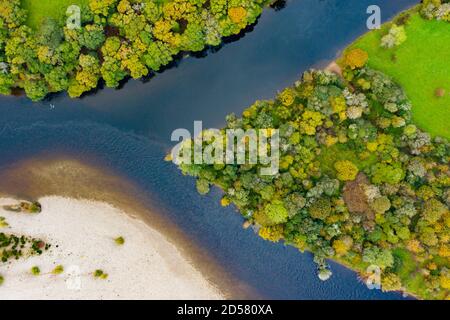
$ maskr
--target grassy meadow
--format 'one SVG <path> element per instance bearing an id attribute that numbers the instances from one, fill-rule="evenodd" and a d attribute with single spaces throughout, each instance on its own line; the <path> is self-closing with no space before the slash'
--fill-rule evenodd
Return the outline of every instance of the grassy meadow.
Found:
<path id="1" fill-rule="evenodd" d="M 28 13 L 27 24 L 31 27 L 37 29 L 43 20 L 48 17 L 56 19 L 62 19 L 65 15 L 67 8 L 71 5 L 87 5 L 90 0 L 22 0 L 23 7 L 27 9 Z"/>

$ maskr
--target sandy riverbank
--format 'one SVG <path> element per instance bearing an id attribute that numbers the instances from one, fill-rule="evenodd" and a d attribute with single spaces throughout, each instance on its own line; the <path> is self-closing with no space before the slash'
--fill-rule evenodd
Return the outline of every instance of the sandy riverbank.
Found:
<path id="1" fill-rule="evenodd" d="M 167 218 L 166 208 L 159 205 L 159 200 L 141 189 L 125 177 L 118 174 L 97 163 L 78 160 L 57 154 L 37 155 L 26 160 L 13 162 L 9 165 L 0 169 L 0 198 L 15 198 L 27 200 L 45 199 L 54 196 L 73 199 L 73 203 L 84 202 L 88 198 L 90 203 L 107 204 L 118 209 L 110 210 L 113 214 L 119 212 L 120 217 L 126 213 L 127 217 L 135 218 L 151 230 L 151 234 L 159 234 L 180 253 L 184 260 L 190 264 L 208 282 L 220 289 L 220 295 L 229 298 L 239 299 L 251 297 L 259 297 L 253 290 L 244 283 L 236 279 L 214 259 L 198 244 L 185 234 L 174 222 Z M 103 268 L 112 275 L 105 267 L 98 266 L 97 268 Z"/>
<path id="2" fill-rule="evenodd" d="M 102 202 L 81 200 L 52 196 L 39 199 L 42 206 L 42 212 L 34 215 L 10 212 L 0 209 L 0 216 L 5 217 L 10 227 L 1 229 L 0 232 L 13 232 L 17 234 L 25 234 L 40 238 L 52 244 L 51 249 L 41 255 L 0 265 L 0 273 L 5 277 L 5 282 L 0 288 L 0 300 L 7 299 L 217 299 L 222 298 L 221 293 L 208 282 L 182 255 L 179 250 L 160 233 L 138 219 L 131 217 L 122 211 Z M 91 273 L 97 269 L 101 269 L 109 275 L 106 280 L 95 279 Z M 48 274 L 58 265 L 63 265 L 66 271 L 60 275 Z M 34 277 L 30 272 L 31 266 L 39 266 L 42 274 Z M 114 238 L 119 236 L 125 237 L 125 244 L 121 246 L 116 244 Z M 0 205 L 15 203 L 15 199 L 1 198 Z"/>

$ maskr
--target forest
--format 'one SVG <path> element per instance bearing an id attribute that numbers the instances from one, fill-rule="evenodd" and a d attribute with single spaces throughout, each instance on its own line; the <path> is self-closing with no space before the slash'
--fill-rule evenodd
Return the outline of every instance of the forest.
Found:
<path id="1" fill-rule="evenodd" d="M 76 27 L 69 21 L 71 16 L 46 17 L 39 21 L 33 16 L 29 20 L 27 7 L 19 0 L 0 0 L 0 93 L 6 95 L 22 91 L 33 101 L 41 100 L 51 93 L 67 91 L 70 97 L 77 97 L 97 87 L 101 79 L 107 87 L 118 87 L 123 80 L 129 78 L 137 79 L 149 76 L 165 67 L 184 52 L 195 52 L 220 45 L 222 38 L 236 35 L 249 25 L 255 23 L 263 8 L 269 1 L 263 0 L 98 0 L 80 1 L 80 26 Z M 55 2 L 48 9 L 60 4 Z M 33 2 L 37 10 L 39 3 Z"/>
<path id="2" fill-rule="evenodd" d="M 223 190 L 222 206 L 234 205 L 259 236 L 273 242 L 281 241 L 302 251 L 307 250 L 314 253 L 320 279 L 327 280 L 332 274 L 326 259 L 332 259 L 357 271 L 363 280 L 373 277 L 374 270 L 378 270 L 382 291 L 404 291 L 421 299 L 448 299 L 450 295 L 450 167 L 450 144 L 446 138 L 431 135 L 418 127 L 412 120 L 413 105 L 401 86 L 386 74 L 369 66 L 370 55 L 362 49 L 353 47 L 345 52 L 339 61 L 343 76 L 331 72 L 314 70 L 307 71 L 294 85 L 283 90 L 273 100 L 257 101 L 243 112 L 241 118 L 233 114 L 226 117 L 226 129 L 278 129 L 280 137 L 280 173 L 267 177 L 258 173 L 263 164 L 226 164 L 220 161 L 212 165 L 179 163 L 182 174 L 195 176 L 198 193 L 207 194 L 213 185 Z M 396 45 L 405 40 L 406 33 L 387 30 L 378 45 L 387 48 L 389 43 Z M 203 149 L 214 143 L 204 131 Z M 436 16 L 426 17 L 431 22 Z"/>
<path id="3" fill-rule="evenodd" d="M 275 176 L 259 176 L 259 165 L 233 165 L 218 163 L 213 165 L 179 164 L 183 173 L 197 177 L 197 189 L 202 194 L 208 193 L 212 184 L 225 191 L 221 202 L 224 207 L 233 203 L 263 238 L 275 242 L 282 241 L 299 249 L 313 252 L 319 267 L 319 275 L 323 280 L 331 276 L 325 258 L 332 258 L 364 274 L 369 265 L 376 265 L 382 269 L 381 280 L 382 288 L 387 291 L 403 289 L 422 298 L 448 298 L 450 286 L 450 213 L 448 208 L 450 204 L 450 144 L 443 138 L 433 138 L 410 122 L 410 104 L 400 87 L 383 73 L 366 67 L 347 71 L 354 78 L 347 84 L 333 74 L 314 70 L 304 73 L 303 80 L 281 92 L 275 100 L 256 102 L 239 116 L 228 115 L 226 129 L 277 128 L 280 132 L 280 173 Z M 362 54 L 359 52 L 349 52 L 350 56 Z M 204 148 L 210 143 L 205 137 Z M 348 57 L 351 65 L 354 58 Z"/>

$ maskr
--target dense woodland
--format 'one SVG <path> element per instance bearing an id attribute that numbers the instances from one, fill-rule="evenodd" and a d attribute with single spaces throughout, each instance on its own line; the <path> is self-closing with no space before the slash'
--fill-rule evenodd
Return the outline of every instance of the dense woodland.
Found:
<path id="1" fill-rule="evenodd" d="M 71 97 L 78 97 L 96 87 L 102 77 L 107 87 L 117 87 L 123 79 L 130 77 L 138 79 L 157 71 L 169 63 L 181 52 L 201 51 L 208 46 L 218 46 L 222 38 L 238 34 L 248 25 L 254 23 L 268 1 L 262 0 L 90 0 L 87 6 L 81 6 L 81 28 L 69 28 L 66 23 L 67 17 L 45 19 L 37 28 L 31 28 L 26 24 L 27 12 L 21 5 L 21 0 L 0 0 L 0 93 L 9 95 L 14 88 L 24 89 L 27 96 L 36 101 L 44 98 L 47 94 L 67 90 Z"/>
<path id="2" fill-rule="evenodd" d="M 234 204 L 263 238 L 275 242 L 282 241 L 301 250 L 309 250 L 314 253 L 321 279 L 327 279 L 331 274 L 324 259 L 332 258 L 359 271 L 364 278 L 370 265 L 380 267 L 382 289 L 387 291 L 403 289 L 423 298 L 448 298 L 450 286 L 450 211 L 450 172 L 449 168 L 450 144 L 444 138 L 432 138 L 411 123 L 411 105 L 401 87 L 384 74 L 366 67 L 367 53 L 357 48 L 348 52 L 343 59 L 344 79 L 333 73 L 312 70 L 305 73 L 301 81 L 279 93 L 275 100 L 256 102 L 242 113 L 242 117 L 228 116 L 226 129 L 275 128 L 280 131 L 280 173 L 274 176 L 261 176 L 258 170 L 265 165 L 234 165 L 217 163 L 213 165 L 179 164 L 183 173 L 197 177 L 197 190 L 204 195 L 213 184 L 224 190 L 222 205 Z M 214 142 L 206 140 L 204 148 Z"/>

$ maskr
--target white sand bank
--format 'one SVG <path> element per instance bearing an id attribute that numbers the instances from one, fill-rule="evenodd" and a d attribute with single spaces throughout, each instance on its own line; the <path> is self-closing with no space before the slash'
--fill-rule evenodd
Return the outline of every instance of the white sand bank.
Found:
<path id="1" fill-rule="evenodd" d="M 7 299 L 219 299 L 223 297 L 181 254 L 174 245 L 166 240 L 164 236 L 140 220 L 131 217 L 125 213 L 105 203 L 52 196 L 38 199 L 42 206 L 42 212 L 38 214 L 15 213 L 6 211 L 0 208 L 0 216 L 4 216 L 11 227 L 0 229 L 0 232 L 29 235 L 43 240 L 52 244 L 52 248 L 41 255 L 6 263 L 0 263 L 0 274 L 6 279 L 0 287 L 0 300 Z M 101 269 L 110 276 L 105 280 L 95 279 L 92 274 L 96 269 Z M 54 275 L 50 272 L 58 265 L 63 265 L 65 270 L 62 275 Z M 30 272 L 31 266 L 39 266 L 42 275 L 33 276 Z M 125 245 L 118 246 L 113 239 L 119 236 L 125 237 Z M 0 205 L 17 203 L 12 199 L 0 198 Z"/>

